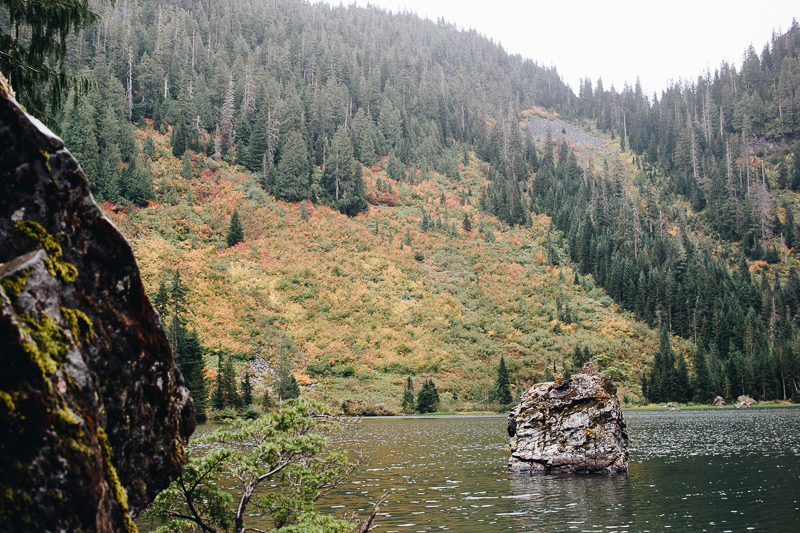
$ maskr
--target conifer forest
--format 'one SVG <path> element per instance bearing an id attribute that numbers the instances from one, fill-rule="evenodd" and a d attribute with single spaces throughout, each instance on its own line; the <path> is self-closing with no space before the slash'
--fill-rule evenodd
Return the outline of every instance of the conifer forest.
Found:
<path id="1" fill-rule="evenodd" d="M 710 402 L 717 396 L 800 401 L 800 27 L 796 22 L 758 49 L 744 49 L 741 63 L 726 63 L 648 96 L 638 83 L 606 87 L 600 78 L 569 87 L 554 68 L 511 54 L 479 32 L 401 12 L 291 0 L 96 0 L 88 4 L 100 19 L 67 39 L 66 71 L 91 82 L 85 94 L 67 98 L 51 119 L 88 177 L 94 198 L 130 240 L 200 413 L 236 413 L 287 394 L 313 396 L 355 414 L 471 409 L 511 404 L 532 383 L 574 372 L 591 359 L 612 375 L 627 403 Z M 2 35 L 13 35 L 6 8 L 0 12 Z M 273 378 L 261 377 L 254 360 L 265 360 Z"/>

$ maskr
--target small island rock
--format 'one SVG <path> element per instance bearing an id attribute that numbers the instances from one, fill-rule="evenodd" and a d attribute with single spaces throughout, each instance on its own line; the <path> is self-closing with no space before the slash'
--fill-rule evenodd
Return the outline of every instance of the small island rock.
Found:
<path id="1" fill-rule="evenodd" d="M 714 399 L 713 404 L 713 406 L 722 406 L 726 405 L 726 403 L 723 397 L 719 396 L 718 396 Z"/>
<path id="2" fill-rule="evenodd" d="M 512 437 L 510 445 L 512 454 L 509 463 L 511 472 L 552 473 L 601 473 L 610 474 L 626 472 L 628 468 L 628 435 L 616 394 L 616 389 L 609 378 L 600 374 L 587 373 L 575 375 L 569 379 L 537 384 L 522 394 L 520 402 L 510 413 L 508 423 L 508 434 Z"/>

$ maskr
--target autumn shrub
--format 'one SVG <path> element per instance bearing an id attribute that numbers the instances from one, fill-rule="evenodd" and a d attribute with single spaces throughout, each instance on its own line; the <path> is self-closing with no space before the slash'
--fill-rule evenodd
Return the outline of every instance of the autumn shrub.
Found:
<path id="1" fill-rule="evenodd" d="M 658 342 L 648 327 L 616 309 L 603 289 L 595 289 L 591 275 L 581 275 L 575 286 L 573 268 L 548 266 L 545 250 L 550 219 L 533 214 L 530 228 L 504 226 L 493 216 L 477 211 L 477 195 L 488 183 L 474 161 L 462 169 L 459 183 L 437 173 L 427 173 L 430 181 L 394 182 L 381 170 L 366 172 L 376 194 L 396 190 L 400 199 L 396 208 L 380 202 L 353 219 L 325 206 L 307 202 L 308 221 L 301 217 L 299 204 L 279 201 L 268 195 L 250 174 L 235 171 L 225 162 L 211 162 L 190 181 L 179 176 L 180 162 L 170 156 L 157 132 L 141 131 L 142 141 L 149 132 L 163 155 L 152 162 L 158 185 L 175 190 L 177 205 L 120 208 L 106 202 L 103 209 L 131 240 L 147 289 L 152 293 L 178 267 L 188 284 L 187 319 L 206 347 L 233 352 L 236 371 L 241 375 L 254 353 L 274 365 L 284 342 L 291 340 L 290 365 L 301 385 L 318 385 L 308 391 L 337 407 L 345 399 L 399 412 L 403 387 L 395 384 L 410 375 L 435 380 L 445 392 L 442 402 L 457 408 L 481 408 L 492 385 L 495 362 L 503 355 L 509 365 L 509 380 L 523 389 L 545 373 L 545 361 L 560 361 L 579 344 L 610 356 L 609 366 L 630 370 L 618 375 L 637 387 L 640 364 Z M 224 240 L 232 210 L 239 209 L 248 245 L 226 248 Z M 420 214 L 423 207 L 435 221 L 455 222 L 460 232 L 457 239 L 440 230 L 420 231 Z M 573 323 L 559 323 L 563 334 L 554 336 L 552 321 L 557 318 L 556 297 L 579 318 Z M 472 218 L 472 232 L 464 235 L 460 228 L 465 214 Z M 482 228 L 497 238 L 488 244 L 478 230 Z M 213 351 L 208 352 L 209 368 L 215 368 Z M 551 242 L 561 241 L 551 228 Z M 259 392 L 273 385 L 258 384 Z"/>

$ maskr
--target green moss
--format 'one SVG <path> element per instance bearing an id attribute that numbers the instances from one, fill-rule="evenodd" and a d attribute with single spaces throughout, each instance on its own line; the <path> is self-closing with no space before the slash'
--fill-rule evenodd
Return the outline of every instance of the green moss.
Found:
<path id="1" fill-rule="evenodd" d="M 62 245 L 64 241 L 64 237 L 55 237 L 51 235 L 38 223 L 28 220 L 23 220 L 15 224 L 13 229 L 17 233 L 33 240 L 39 244 L 39 248 L 44 249 L 48 256 L 55 258 L 61 257 L 62 251 Z"/>
<path id="2" fill-rule="evenodd" d="M 52 261 L 52 267 L 54 271 L 53 275 L 57 275 L 66 283 L 70 283 L 74 282 L 78 274 L 77 270 L 73 265 L 69 263 L 56 261 Z"/>
<path id="3" fill-rule="evenodd" d="M 25 270 L 14 275 L 0 280 L 0 285 L 8 297 L 13 301 L 17 299 L 20 293 L 24 292 L 27 280 L 30 274 L 30 270 Z"/>
<path id="4" fill-rule="evenodd" d="M 32 508 L 32 502 L 29 496 L 23 493 L 15 492 L 11 486 L 5 484 L 4 479 L 0 483 L 0 523 L 10 523 L 12 518 L 24 523 L 27 523 L 31 521 L 30 513 Z"/>
<path id="5" fill-rule="evenodd" d="M 34 342 L 24 342 L 24 348 L 32 360 L 42 371 L 43 377 L 55 373 L 65 360 L 71 346 L 71 342 L 64 331 L 47 315 L 43 314 L 38 323 L 29 316 L 22 317 L 20 325 L 23 331 Z"/>
<path id="6" fill-rule="evenodd" d="M 42 156 L 44 160 L 44 164 L 48 172 L 48 173 L 52 175 L 52 172 L 49 163 L 49 159 L 50 155 L 47 151 L 43 150 L 39 150 L 39 151 Z"/>
<path id="7" fill-rule="evenodd" d="M 127 533 L 138 533 L 138 529 L 132 519 L 130 518 L 126 492 L 120 481 L 117 473 L 111 461 L 111 447 L 106 434 L 102 428 L 97 428 L 98 440 L 101 446 L 103 453 L 104 466 L 107 479 L 110 485 L 116 500 L 119 504 L 123 512 L 123 517 Z"/>
<path id="8" fill-rule="evenodd" d="M 17 419 L 19 415 L 16 411 L 16 404 L 14 396 L 5 391 L 0 391 L 0 412 L 5 419 L 9 421 Z"/>
<path id="9" fill-rule="evenodd" d="M 61 307 L 61 311 L 69 325 L 73 338 L 76 343 L 87 342 L 93 338 L 92 323 L 86 314 L 79 310 Z"/>
<path id="10" fill-rule="evenodd" d="M 66 238 L 62 236 L 54 236 L 50 234 L 39 224 L 33 221 L 27 220 L 18 222 L 14 226 L 14 232 L 21 236 L 26 237 L 34 241 L 37 245 L 36 249 L 42 249 L 47 253 L 49 260 L 47 263 L 48 272 L 53 276 L 57 276 L 66 283 L 73 283 L 77 276 L 77 270 L 73 265 L 59 260 L 63 252 L 62 246 L 65 242 Z"/>

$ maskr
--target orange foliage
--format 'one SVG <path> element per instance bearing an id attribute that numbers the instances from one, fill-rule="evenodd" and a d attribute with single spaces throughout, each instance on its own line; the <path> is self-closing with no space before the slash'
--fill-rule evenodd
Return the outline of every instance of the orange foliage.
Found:
<path id="1" fill-rule="evenodd" d="M 476 386 L 491 387 L 493 362 L 501 355 L 522 358 L 520 365 L 536 367 L 546 358 L 562 358 L 568 345 L 580 344 L 601 350 L 614 339 L 626 337 L 625 349 L 640 355 L 658 339 L 633 338 L 630 319 L 586 296 L 580 289 L 558 284 L 558 270 L 543 266 L 545 259 L 541 244 L 551 221 L 547 216 L 533 215 L 532 228 L 506 228 L 495 218 L 459 201 L 468 189 L 479 191 L 487 183 L 474 162 L 461 170 L 465 173 L 459 184 L 432 172 L 423 184 L 396 183 L 379 167 L 365 168 L 364 177 L 369 210 L 352 219 L 327 206 L 305 202 L 309 220 L 301 220 L 299 206 L 266 196 L 250 175 L 206 159 L 207 168 L 190 181 L 178 176 L 181 162 L 166 152 L 163 137 L 149 127 L 136 135 L 152 135 L 162 155 L 153 162 L 153 172 L 185 197 L 191 192 L 195 205 L 151 203 L 144 209 L 120 208 L 104 201 L 102 209 L 130 238 L 146 285 L 151 294 L 179 268 L 189 290 L 188 321 L 208 348 L 275 359 L 282 341 L 292 339 L 295 376 L 304 384 L 320 384 L 314 391 L 320 398 L 345 397 L 373 398 L 382 403 L 398 402 L 405 382 L 388 365 L 396 364 L 422 376 L 434 375 L 441 389 L 465 392 Z M 556 290 L 580 299 L 581 314 L 593 317 L 578 324 L 559 325 L 568 335 L 552 336 L 548 317 L 553 314 Z M 421 208 L 456 226 L 459 235 L 419 230 Z M 246 241 L 228 249 L 223 242 L 233 209 L 239 208 Z M 334 368 L 350 366 L 358 379 L 303 372 L 309 365 L 326 363 Z M 460 225 L 465 213 L 473 217 L 473 229 L 481 220 L 499 239 L 487 244 L 477 230 L 465 234 Z M 413 244 L 399 248 L 408 234 Z M 420 251 L 425 261 L 416 261 L 415 253 Z M 206 156 L 192 154 L 193 163 Z M 447 202 L 438 203 L 443 191 Z M 622 344 L 611 345 L 623 352 Z"/>

